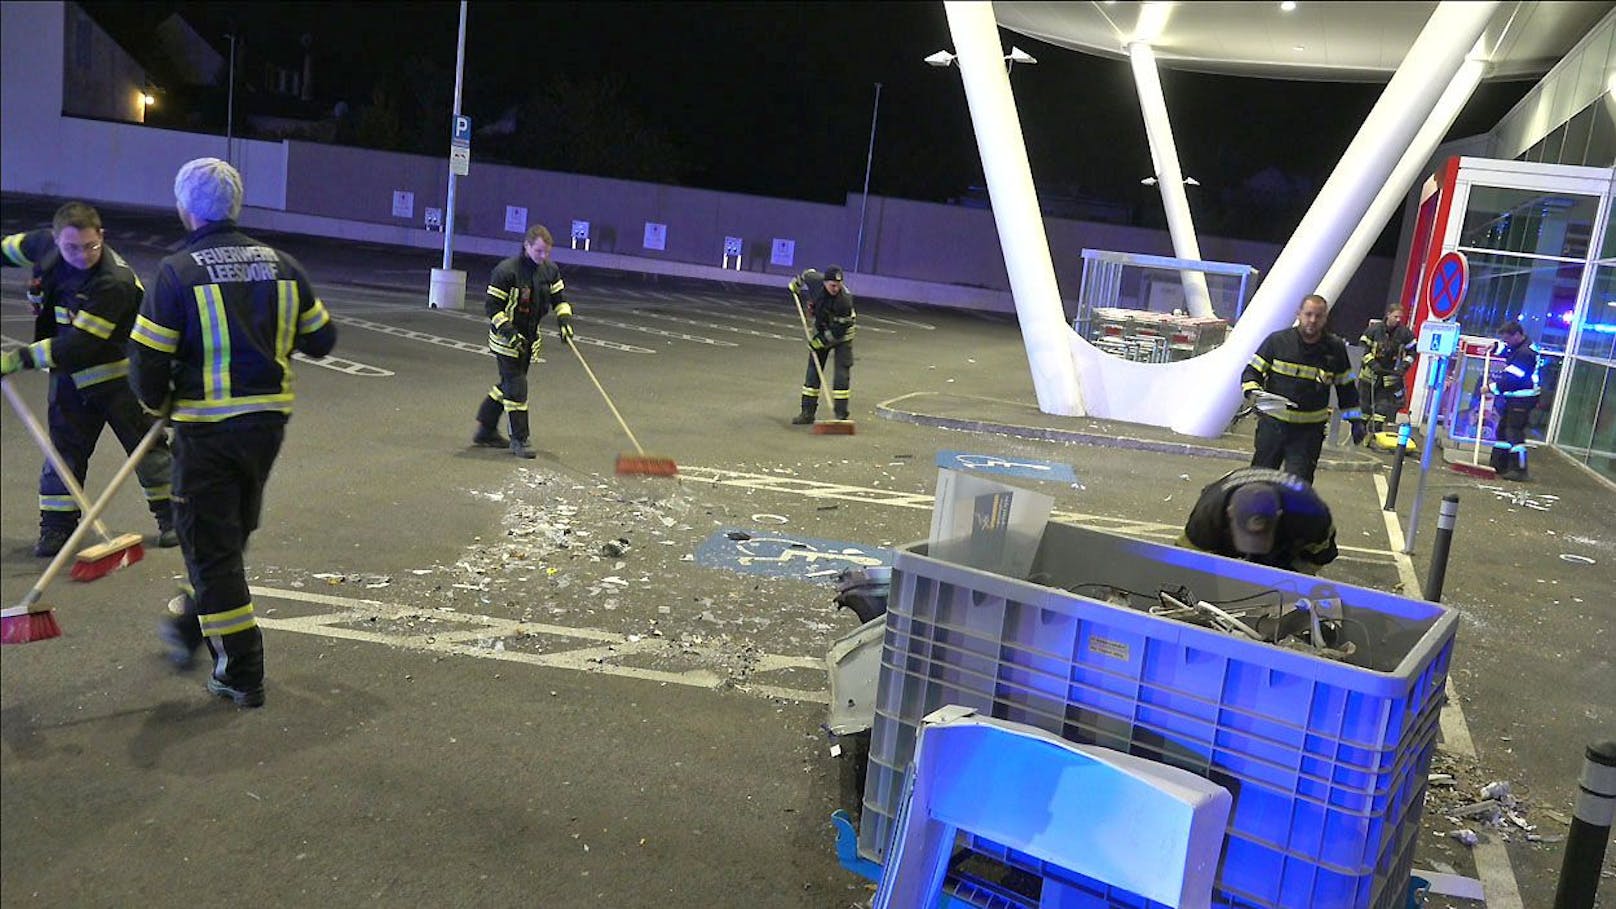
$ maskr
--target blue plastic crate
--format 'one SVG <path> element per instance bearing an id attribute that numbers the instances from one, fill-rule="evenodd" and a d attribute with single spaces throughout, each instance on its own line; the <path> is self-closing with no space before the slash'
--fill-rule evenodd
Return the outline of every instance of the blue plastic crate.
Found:
<path id="1" fill-rule="evenodd" d="M 902 548 L 895 560 L 859 842 L 860 855 L 881 861 L 920 718 L 949 703 L 1049 730 L 1075 742 L 1097 744 L 1182 767 L 1227 786 L 1235 797 L 1215 895 L 1220 906 L 1379 909 L 1404 905 L 1457 616 L 1435 604 L 1062 524 L 1049 524 L 1032 571 L 1036 584 L 929 559 L 922 543 Z M 1353 666 L 1092 600 L 1062 588 L 1097 583 L 1144 592 L 1182 585 L 1214 603 L 1277 589 L 1288 597 L 1336 595 L 1364 644 Z M 1026 865 L 994 844 L 978 842 L 977 851 L 1046 876 L 1063 876 L 1063 870 Z"/>

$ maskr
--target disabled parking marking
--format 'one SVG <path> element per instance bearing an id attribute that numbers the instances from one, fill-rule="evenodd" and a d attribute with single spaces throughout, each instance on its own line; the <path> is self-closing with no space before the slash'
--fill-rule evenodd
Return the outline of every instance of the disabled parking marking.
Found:
<path id="1" fill-rule="evenodd" d="M 396 374 L 392 371 L 339 357 L 331 356 L 312 358 L 300 353 L 294 352 L 292 358 L 298 361 L 352 375 L 363 377 L 388 377 Z"/>
<path id="2" fill-rule="evenodd" d="M 664 639 L 650 636 L 632 640 L 626 635 L 601 629 L 514 620 L 427 607 L 416 608 L 374 600 L 352 598 L 254 585 L 250 590 L 254 599 L 292 601 L 334 607 L 334 612 L 291 618 L 278 618 L 261 613 L 256 616 L 258 626 L 270 630 L 371 643 L 399 648 L 629 678 L 713 690 L 729 686 L 729 681 L 708 669 L 668 671 L 616 664 L 610 661 L 625 656 L 650 652 L 665 645 Z M 496 650 L 477 642 L 518 636 L 552 638 L 589 642 L 584 646 L 558 651 L 534 652 L 509 649 Z M 754 675 L 781 670 L 825 670 L 824 658 L 762 653 L 750 672 Z M 828 691 L 796 689 L 747 681 L 733 686 L 760 696 L 827 705 Z M 373 619 L 396 621 L 410 618 L 429 619 L 450 627 L 434 632 L 389 633 L 342 626 Z"/>
<path id="3" fill-rule="evenodd" d="M 948 469 L 1005 475 L 1029 479 L 1070 483 L 1076 483 L 1077 479 L 1070 465 L 1059 462 L 1028 458 L 1012 459 L 995 455 L 965 452 L 954 450 L 939 450 L 936 457 L 937 467 Z"/>
<path id="4" fill-rule="evenodd" d="M 868 568 L 891 564 L 892 551 L 849 542 L 783 535 L 776 531 L 725 528 L 711 535 L 695 549 L 695 562 L 703 566 L 771 577 L 810 580 L 828 576 L 823 573 L 841 567 Z"/>

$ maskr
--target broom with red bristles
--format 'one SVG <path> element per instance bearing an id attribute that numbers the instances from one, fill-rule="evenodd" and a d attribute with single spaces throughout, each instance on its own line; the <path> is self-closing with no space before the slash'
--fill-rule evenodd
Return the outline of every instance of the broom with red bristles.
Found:
<path id="1" fill-rule="evenodd" d="M 98 518 L 90 522 L 103 542 L 78 553 L 71 575 L 74 580 L 87 582 L 96 580 L 118 569 L 140 561 L 144 558 L 143 537 L 137 533 L 122 534 L 115 538 L 111 536 L 105 524 Z M 33 413 L 7 380 L 0 378 L 0 388 L 69 492 L 81 511 L 88 511 L 91 504 L 73 473 Z"/>
<path id="2" fill-rule="evenodd" d="M 634 446 L 637 454 L 619 453 L 615 469 L 618 475 L 677 476 L 677 465 L 671 458 L 647 454 L 634 435 L 584 358 L 576 343 L 563 340 L 563 344 L 572 350 L 591 381 L 600 393 L 611 412 Z"/>
<path id="3" fill-rule="evenodd" d="M 63 632 L 54 617 L 52 608 L 41 603 L 44 592 L 73 554 L 92 522 L 97 520 L 140 461 L 160 437 L 167 424 L 166 416 L 155 422 L 136 448 L 111 479 L 107 488 L 90 507 L 64 545 L 17 606 L 0 610 L 0 645 L 22 644 L 59 637 Z M 101 558 L 116 561 L 123 556 L 119 553 L 104 553 Z M 92 553 L 100 547 L 93 547 L 85 552 Z"/>

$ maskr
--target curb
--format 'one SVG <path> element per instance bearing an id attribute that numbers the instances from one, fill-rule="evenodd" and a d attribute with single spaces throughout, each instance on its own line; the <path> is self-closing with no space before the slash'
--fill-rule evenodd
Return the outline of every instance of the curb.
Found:
<path id="1" fill-rule="evenodd" d="M 1244 462 L 1249 460 L 1249 452 L 1183 442 L 1173 442 L 1122 436 L 1114 436 L 1074 430 L 938 416 L 900 409 L 891 405 L 909 395 L 904 395 L 876 405 L 876 416 L 895 421 L 977 433 L 990 433 L 1037 440 L 1067 442 L 1092 446 L 1146 451 Z M 1369 461 L 1344 460 L 1321 456 L 1318 468 L 1348 472 L 1375 472 L 1382 466 L 1379 462 Z"/>

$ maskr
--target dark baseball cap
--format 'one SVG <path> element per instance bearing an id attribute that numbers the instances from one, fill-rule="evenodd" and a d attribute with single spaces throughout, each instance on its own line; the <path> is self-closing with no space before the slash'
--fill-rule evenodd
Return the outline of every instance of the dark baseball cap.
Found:
<path id="1" fill-rule="evenodd" d="M 1282 511 L 1279 493 L 1271 486 L 1264 483 L 1252 483 L 1236 489 L 1226 502 L 1234 548 L 1245 554 L 1259 555 L 1271 552 L 1274 547 L 1277 524 Z"/>
<path id="2" fill-rule="evenodd" d="M 823 279 L 826 281 L 844 281 L 844 270 L 838 265 L 830 265 L 823 270 Z"/>

